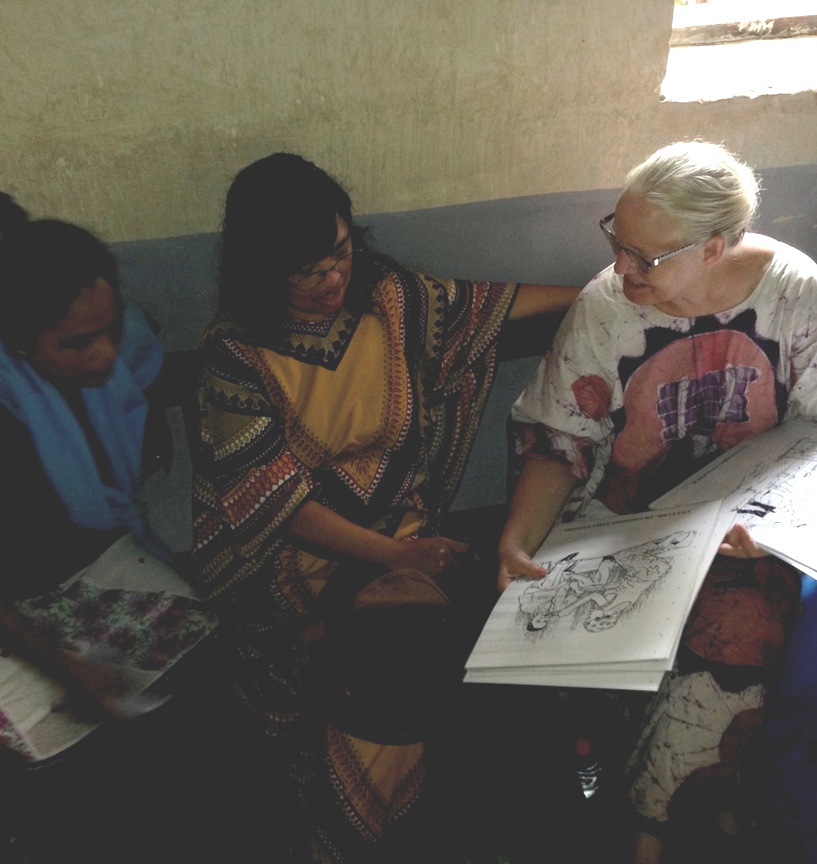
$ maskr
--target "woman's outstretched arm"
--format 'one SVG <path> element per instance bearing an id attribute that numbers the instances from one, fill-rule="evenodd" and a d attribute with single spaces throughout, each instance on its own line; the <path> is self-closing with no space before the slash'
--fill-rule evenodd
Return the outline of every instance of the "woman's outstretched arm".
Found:
<path id="1" fill-rule="evenodd" d="M 557 520 L 577 481 L 567 463 L 541 457 L 529 457 L 525 462 L 511 501 L 508 517 L 500 539 L 498 554 L 499 564 L 498 587 L 501 592 L 516 578 L 536 578 L 544 575 L 545 569 L 531 561 L 531 557 Z"/>
<path id="2" fill-rule="evenodd" d="M 573 286 L 528 284 L 521 284 L 518 289 L 509 313 L 509 320 L 520 319 L 540 314 L 555 312 L 561 312 L 567 310 L 580 292 L 580 287 Z"/>
<path id="3" fill-rule="evenodd" d="M 435 577 L 468 551 L 467 545 L 455 540 L 442 537 L 397 540 L 353 523 L 315 500 L 306 500 L 287 522 L 285 532 L 287 536 L 333 558 L 350 557 L 381 566 L 389 570 L 411 568 Z"/>

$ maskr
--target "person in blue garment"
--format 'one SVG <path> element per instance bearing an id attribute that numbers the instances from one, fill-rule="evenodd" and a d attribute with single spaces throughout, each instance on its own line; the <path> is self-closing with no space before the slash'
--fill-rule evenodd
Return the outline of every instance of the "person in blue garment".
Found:
<path id="1" fill-rule="evenodd" d="M 168 554 L 150 529 L 139 497 L 146 467 L 145 448 L 149 408 L 146 393 L 163 368 L 164 350 L 142 310 L 121 297 L 115 259 L 106 246 L 81 227 L 54 220 L 27 221 L 21 208 L 6 200 L 0 254 L 0 469 L 7 506 L 0 529 L 5 564 L 0 581 L 0 626 L 4 647 L 32 662 L 60 681 L 88 713 L 128 714 L 131 710 L 121 698 L 127 688 L 114 667 L 65 646 L 85 639 L 43 623 L 45 602 L 29 602 L 54 591 L 128 533 L 145 549 L 164 558 Z M 102 603 L 85 597 L 84 605 Z"/>

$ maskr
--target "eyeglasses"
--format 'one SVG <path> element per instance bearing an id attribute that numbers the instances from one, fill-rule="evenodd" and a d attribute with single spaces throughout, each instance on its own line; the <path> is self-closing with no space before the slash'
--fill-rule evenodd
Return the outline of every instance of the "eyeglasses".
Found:
<path id="1" fill-rule="evenodd" d="M 297 274 L 290 277 L 290 285 L 297 290 L 308 291 L 318 286 L 332 270 L 344 275 L 351 269 L 353 256 L 355 249 L 351 247 L 351 241 L 348 237 L 346 243 L 349 247 L 348 251 L 338 255 L 328 267 L 316 269 L 305 274 Z"/>
<path id="2" fill-rule="evenodd" d="M 667 260 L 704 242 L 705 241 L 697 241 L 652 259 L 645 258 L 633 250 L 621 245 L 614 233 L 607 227 L 614 219 L 616 213 L 612 213 L 600 220 L 599 225 L 604 235 L 616 256 L 624 252 L 641 273 L 645 273 Z"/>

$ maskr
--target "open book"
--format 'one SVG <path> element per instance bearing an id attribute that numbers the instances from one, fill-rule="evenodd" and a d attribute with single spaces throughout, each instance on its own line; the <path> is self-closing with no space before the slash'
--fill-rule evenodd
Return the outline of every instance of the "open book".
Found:
<path id="1" fill-rule="evenodd" d="M 466 664 L 466 681 L 646 690 L 657 690 L 664 673 L 672 668 L 685 621 L 723 535 L 715 530 L 721 503 L 715 502 L 595 520 L 581 520 L 555 526 L 533 559 L 547 568 L 547 575 L 534 581 L 516 580 L 500 596 Z"/>
<path id="2" fill-rule="evenodd" d="M 650 512 L 598 520 L 582 520 L 555 526 L 534 558 L 549 569 L 544 579 L 514 582 L 500 597 L 466 665 L 466 681 L 656 690 L 665 671 L 671 669 L 685 621 L 722 538 L 735 522 L 744 524 L 760 547 L 817 579 L 817 431 L 817 421 L 793 420 L 737 445 L 653 503 Z"/>

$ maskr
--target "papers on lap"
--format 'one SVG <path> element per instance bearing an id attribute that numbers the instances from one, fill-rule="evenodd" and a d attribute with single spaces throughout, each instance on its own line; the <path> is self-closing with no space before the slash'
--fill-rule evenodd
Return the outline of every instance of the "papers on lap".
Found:
<path id="1" fill-rule="evenodd" d="M 722 538 L 734 523 L 744 524 L 760 547 L 817 579 L 817 422 L 798 418 L 734 447 L 652 504 L 650 512 L 600 520 L 580 520 L 554 528 L 534 558 L 548 568 L 548 575 L 538 581 L 515 581 L 500 597 L 466 665 L 466 681 L 648 690 L 657 690 L 664 672 L 671 669 L 685 621 Z"/>
<path id="2" fill-rule="evenodd" d="M 555 526 L 533 559 L 547 568 L 547 576 L 533 581 L 515 580 L 500 597 L 466 665 L 466 681 L 648 690 L 657 690 L 664 672 L 672 668 L 685 621 L 723 535 L 712 532 L 720 509 L 719 502 L 594 520 L 583 520 Z"/>
<path id="3" fill-rule="evenodd" d="M 48 594 L 17 603 L 17 610 L 36 627 L 47 628 L 50 636 L 58 640 L 62 648 L 113 670 L 122 684 L 121 701 L 129 716 L 147 712 L 166 702 L 171 696 L 166 677 L 171 668 L 213 631 L 217 624 L 215 616 L 204 609 L 190 588 L 174 570 L 139 547 L 131 536 L 125 536 L 108 549 L 95 562 Z M 0 746 L 12 749 L 29 761 L 35 762 L 52 757 L 84 738 L 101 724 L 73 714 L 64 687 L 32 665 L 12 655 L 0 654 Z"/>
<path id="4" fill-rule="evenodd" d="M 759 546 L 817 579 L 817 545 L 813 542 L 817 532 L 817 422 L 810 420 L 791 420 L 764 434 L 735 446 L 698 473 L 653 503 L 653 507 L 673 507 L 722 498 L 722 507 L 718 525 L 722 535 L 736 522 L 745 525 Z"/>

